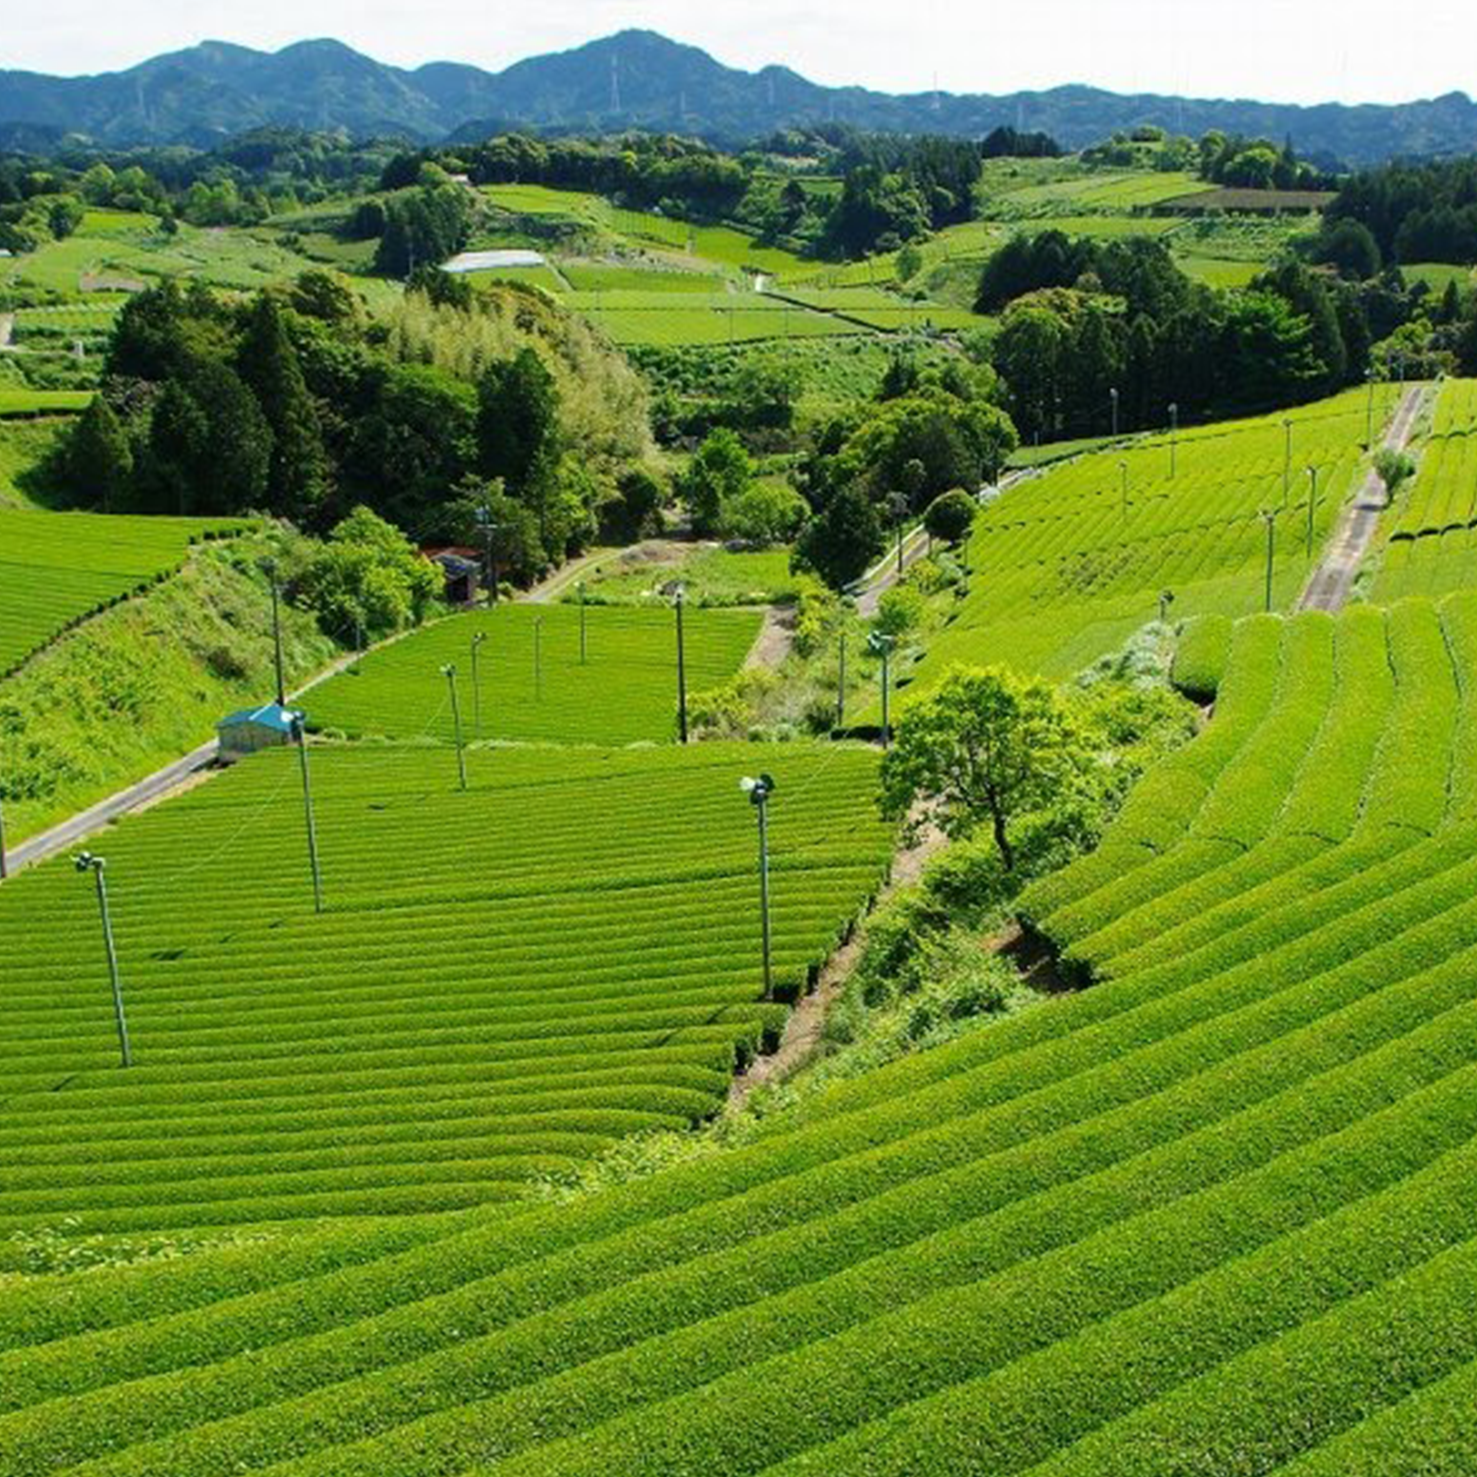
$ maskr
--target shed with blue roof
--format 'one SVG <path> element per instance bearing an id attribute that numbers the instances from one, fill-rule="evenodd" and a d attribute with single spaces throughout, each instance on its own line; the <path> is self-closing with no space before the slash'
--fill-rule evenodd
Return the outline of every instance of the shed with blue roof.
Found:
<path id="1" fill-rule="evenodd" d="M 273 702 L 256 708 L 240 710 L 229 715 L 217 724 L 220 756 L 229 759 L 252 753 L 264 748 L 288 745 L 293 742 L 295 727 L 302 717 L 298 710 Z"/>

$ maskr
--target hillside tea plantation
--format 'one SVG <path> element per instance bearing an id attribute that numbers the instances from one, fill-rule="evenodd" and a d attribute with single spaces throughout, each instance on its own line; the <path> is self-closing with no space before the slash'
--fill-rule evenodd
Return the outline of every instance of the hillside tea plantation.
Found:
<path id="1" fill-rule="evenodd" d="M 57 515 L 0 509 L 0 675 L 10 672 L 34 651 L 74 622 L 158 579 L 181 565 L 190 544 L 200 539 L 223 536 L 242 526 L 240 520 L 108 515 L 73 513 Z"/>
<path id="2" fill-rule="evenodd" d="M 912 688 L 924 692 L 951 663 L 998 661 L 1064 678 L 1116 646 L 1156 615 L 1159 592 L 1172 590 L 1176 619 L 1211 612 L 1242 616 L 1261 609 L 1265 601 L 1266 525 L 1260 514 L 1274 511 L 1273 606 L 1284 609 L 1296 598 L 1361 471 L 1368 409 L 1364 392 L 1352 392 L 1282 414 L 1182 431 L 1174 440 L 1173 468 L 1168 434 L 1075 459 L 1009 488 L 983 509 L 969 546 L 970 592 L 944 632 L 932 639 Z M 1312 520 L 1311 557 L 1308 551 L 1309 465 L 1319 468 L 1319 493 Z M 1377 433 L 1393 403 L 1393 387 L 1380 387 L 1375 419 Z"/>
<path id="3" fill-rule="evenodd" d="M 455 665 L 464 738 L 615 743 L 671 740 L 677 733 L 677 650 L 674 612 L 669 608 L 622 608 L 591 605 L 586 608 L 586 662 L 580 660 L 580 615 L 577 605 L 506 604 L 449 618 L 380 649 L 313 692 L 306 704 L 313 727 L 401 738 L 454 736 L 454 714 L 444 665 Z M 689 608 L 684 613 L 687 686 L 694 693 L 728 679 L 739 669 L 760 631 L 759 611 Z M 486 637 L 478 649 L 478 685 L 473 684 L 472 641 L 479 633 Z"/>
<path id="4" fill-rule="evenodd" d="M 1477 1457 L 1469 1411 L 1477 1358 L 1477 910 L 1470 697 L 1477 596 L 1444 604 L 1243 621 L 1229 640 L 1216 718 L 1141 785 L 1106 847 L 1143 856 L 1124 878 L 1155 877 L 1156 857 L 1184 849 L 1185 871 L 1141 892 L 1175 947 L 1116 961 L 1096 985 L 831 1087 L 765 1119 L 738 1146 L 570 1200 L 451 1219 L 312 1228 L 269 1247 L 244 1243 L 83 1279 L 40 1279 L 0 1315 L 0 1467 L 99 1474 L 610 1474 L 1090 1474 L 1471 1472 Z M 103 1168 L 64 1126 L 76 1085 L 12 1097 L 6 1137 L 100 1199 L 127 1195 L 172 1119 L 142 1114 L 120 1072 L 105 1072 L 106 1009 L 96 990 L 84 1118 Z M 309 1089 L 263 1097 L 311 1158 L 344 1117 L 294 1121 Z M 1087 861 L 1035 909 L 1045 922 L 1115 884 Z M 231 1094 L 206 1120 L 216 1154 L 251 1120 Z M 465 1173 L 430 1152 L 444 1130 L 419 1126 L 411 1176 Z M 56 908 L 86 889 L 54 868 L 33 880 Z M 1412 1427 L 1440 1434 L 1441 1463 L 1408 1463 Z M 1256 845 L 1235 797 L 1272 825 Z M 362 897 L 363 879 L 342 860 L 346 903 Z M 320 1112 L 342 1115 L 344 1104 L 319 1080 Z M 35 1001 L 56 1038 L 63 1002 Z M 173 1177 L 152 1195 L 189 1196 L 192 1182 Z M 385 847 L 392 897 L 402 863 Z M 1105 905 L 1100 929 L 1133 913 Z M 209 931 L 233 930 L 232 903 Z"/>
<path id="5" fill-rule="evenodd" d="M 778 1031 L 787 1007 L 762 1000 L 753 812 L 737 786 L 753 759 L 744 745 L 643 751 L 517 749 L 473 752 L 463 794 L 450 746 L 314 748 L 312 762 L 327 911 L 315 916 L 295 753 L 264 754 L 93 843 L 105 855 L 136 1066 L 121 1071 L 92 885 L 63 858 L 0 887 L 0 939 L 6 960 L 0 1058 L 0 1233 L 66 1219 L 73 1229 L 117 1231 L 332 1215 L 445 1210 L 516 1195 L 532 1177 L 566 1170 L 637 1128 L 686 1125 L 720 1105 L 736 1061 Z M 793 996 L 880 882 L 891 840 L 872 806 L 874 757 L 867 749 L 792 746 L 766 760 L 779 783 L 771 825 L 776 992 Z"/>
<path id="6" fill-rule="evenodd" d="M 1372 589 L 1380 600 L 1393 600 L 1408 595 L 1438 595 L 1477 584 L 1477 439 L 1477 380 L 1451 380 L 1444 382 L 1436 401 L 1431 430 L 1420 456 L 1417 474 L 1399 493 L 1394 508 L 1387 514 L 1389 539 Z"/>

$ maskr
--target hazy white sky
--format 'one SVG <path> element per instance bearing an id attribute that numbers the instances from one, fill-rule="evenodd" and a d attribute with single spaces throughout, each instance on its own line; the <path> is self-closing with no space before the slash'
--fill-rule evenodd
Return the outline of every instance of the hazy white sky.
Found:
<path id="1" fill-rule="evenodd" d="M 1157 91 L 1209 97 L 1248 96 L 1277 101 L 1401 101 L 1456 90 L 1477 91 L 1477 4 L 1434 0 L 1409 8 L 1383 0 L 1242 0 L 1235 5 L 1198 0 L 1042 0 L 948 3 L 937 0 L 750 0 L 724 7 L 660 0 L 544 0 L 524 5 L 468 0 L 421 0 L 402 6 L 383 0 L 260 0 L 227 6 L 212 0 L 135 0 L 121 12 L 100 11 L 95 0 L 10 1 L 0 36 L 0 65 L 69 74 L 116 69 L 202 39 L 220 39 L 268 49 L 311 36 L 334 36 L 384 61 L 410 66 L 443 58 L 497 68 L 537 52 L 569 47 L 625 27 L 642 26 L 703 47 L 729 65 L 752 68 L 779 61 L 827 85 L 855 83 L 885 90 L 1003 91 L 1081 81 L 1124 91 Z"/>

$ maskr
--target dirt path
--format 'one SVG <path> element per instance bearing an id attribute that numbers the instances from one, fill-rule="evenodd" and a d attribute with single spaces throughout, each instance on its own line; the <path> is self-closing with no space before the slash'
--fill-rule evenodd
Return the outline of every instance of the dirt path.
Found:
<path id="1" fill-rule="evenodd" d="M 776 1052 L 758 1057 L 732 1080 L 726 1110 L 733 1113 L 741 1109 L 752 1091 L 765 1084 L 782 1082 L 809 1062 L 815 1055 L 821 1043 L 826 1019 L 859 961 L 865 942 L 865 927 L 860 925 L 826 962 L 814 990 L 801 998 L 790 1014 Z M 899 852 L 894 859 L 889 880 L 876 899 L 878 906 L 896 891 L 917 881 L 926 862 L 944 843 L 943 835 L 930 829 L 913 847 Z"/>
<path id="2" fill-rule="evenodd" d="M 1360 566 L 1376 530 L 1380 514 L 1388 504 L 1385 489 L 1377 473 L 1371 467 L 1356 497 L 1343 514 L 1328 550 L 1311 575 L 1299 599 L 1298 608 L 1338 612 L 1347 601 Z M 1393 450 L 1404 450 L 1425 402 L 1426 387 L 1418 384 L 1405 391 L 1396 412 L 1385 433 L 1383 446 Z"/>
<path id="3" fill-rule="evenodd" d="M 744 662 L 744 670 L 763 668 L 776 671 L 789 654 L 793 642 L 796 616 L 794 606 L 770 606 L 765 609 L 764 620 L 759 633 Z"/>

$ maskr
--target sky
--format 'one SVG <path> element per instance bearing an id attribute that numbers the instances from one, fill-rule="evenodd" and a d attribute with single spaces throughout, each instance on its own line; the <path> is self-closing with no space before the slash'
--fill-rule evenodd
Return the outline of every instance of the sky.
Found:
<path id="1" fill-rule="evenodd" d="M 856 84 L 886 91 L 1004 92 L 1080 81 L 1122 92 L 1146 91 L 1293 102 L 1394 102 L 1477 88 L 1477 6 L 1457 0 L 1427 0 L 1413 13 L 1380 0 L 1241 0 L 1233 6 L 1200 0 L 1051 0 L 1047 3 L 899 3 L 893 0 L 755 0 L 723 7 L 665 0 L 541 0 L 535 5 L 489 5 L 483 0 L 417 0 L 413 7 L 382 0 L 255 0 L 248 6 L 205 0 L 137 0 L 125 8 L 126 24 L 100 24 L 96 0 L 51 0 L 36 6 L 14 1 L 0 31 L 0 66 L 70 75 L 120 69 L 153 55 L 213 38 L 269 50 L 308 37 L 333 36 L 385 62 L 409 67 L 431 60 L 458 60 L 497 70 L 523 57 L 574 46 L 626 27 L 645 27 L 708 50 L 725 64 L 752 69 L 777 61 L 824 85 Z"/>

